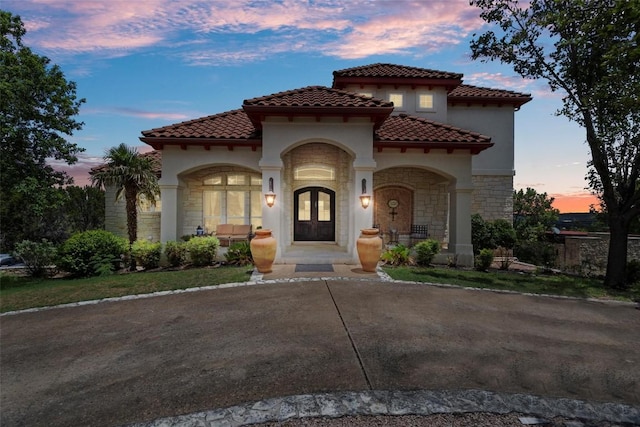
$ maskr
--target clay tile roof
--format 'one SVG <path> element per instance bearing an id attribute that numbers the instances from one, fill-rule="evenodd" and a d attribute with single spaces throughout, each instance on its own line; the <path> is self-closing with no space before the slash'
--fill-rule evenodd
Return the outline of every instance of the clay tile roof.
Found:
<path id="1" fill-rule="evenodd" d="M 348 77 L 403 78 L 438 79 L 462 79 L 462 74 L 436 70 L 391 64 L 377 63 L 373 64 L 335 71 L 333 73 L 334 77 Z"/>
<path id="2" fill-rule="evenodd" d="M 243 107 L 259 106 L 272 107 L 329 107 L 333 108 L 338 107 L 353 107 L 357 108 L 378 107 L 393 107 L 392 103 L 375 98 L 359 95 L 354 93 L 322 86 L 309 86 L 303 88 L 281 92 L 244 101 Z"/>
<path id="3" fill-rule="evenodd" d="M 445 124 L 404 114 L 390 116 L 376 132 L 374 145 L 378 147 L 421 148 L 441 148 L 450 150 L 458 148 L 471 149 L 474 154 L 493 145 L 490 137 Z"/>
<path id="4" fill-rule="evenodd" d="M 144 141 L 147 138 L 198 138 L 232 140 L 240 140 L 256 138 L 257 134 L 256 130 L 244 111 L 240 110 L 234 110 L 222 113 L 149 130 L 141 132 L 145 138 L 140 138 Z"/>
<path id="5" fill-rule="evenodd" d="M 449 102 L 466 102 L 481 101 L 504 102 L 509 102 L 520 106 L 532 99 L 530 94 L 501 89 L 486 88 L 463 84 L 451 91 L 448 95 Z"/>

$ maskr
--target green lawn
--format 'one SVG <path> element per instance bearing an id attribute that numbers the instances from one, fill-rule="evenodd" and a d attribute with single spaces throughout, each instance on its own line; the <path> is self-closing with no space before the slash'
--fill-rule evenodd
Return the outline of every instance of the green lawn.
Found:
<path id="1" fill-rule="evenodd" d="M 48 306 L 81 301 L 155 292 L 248 281 L 250 277 L 251 266 L 239 267 L 197 268 L 178 271 L 165 271 L 116 274 L 108 276 L 79 279 L 44 279 L 40 280 L 6 275 L 0 275 L 0 312 L 4 312 L 36 307 Z"/>
<path id="2" fill-rule="evenodd" d="M 4 274 L 0 276 L 0 312 L 55 305 L 81 301 L 196 287 L 216 285 L 227 283 L 249 281 L 251 266 L 240 267 L 196 268 L 177 271 L 166 271 L 129 273 L 82 279 L 52 279 L 40 280 Z M 576 297 L 611 299 L 630 301 L 640 299 L 640 285 L 627 292 L 612 292 L 602 288 L 602 282 L 594 279 L 582 278 L 559 275 L 531 274 L 500 271 L 482 272 L 471 270 L 441 268 L 397 267 L 385 267 L 384 270 L 393 278 L 397 280 L 448 284 L 466 287 L 498 289 L 530 293 L 561 295 Z"/>
<path id="3" fill-rule="evenodd" d="M 483 272 L 472 270 L 453 269 L 433 267 L 426 268 L 412 267 L 387 267 L 383 269 L 395 280 L 448 284 L 466 287 L 506 290 L 527 293 L 558 295 L 585 298 L 615 299 L 625 301 L 633 301 L 640 298 L 640 286 L 637 285 L 629 291 L 612 291 L 604 288 L 601 280 L 556 274 L 541 274 L 521 273 L 509 271 L 497 271 Z"/>

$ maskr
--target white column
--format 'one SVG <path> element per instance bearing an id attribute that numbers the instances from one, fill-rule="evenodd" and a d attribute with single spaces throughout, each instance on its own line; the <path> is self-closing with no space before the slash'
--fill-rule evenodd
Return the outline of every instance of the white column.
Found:
<path id="1" fill-rule="evenodd" d="M 284 250 L 284 240 L 282 221 L 285 214 L 285 208 L 284 204 L 285 198 L 282 192 L 282 183 L 281 179 L 282 165 L 274 166 L 261 166 L 262 172 L 262 221 L 264 229 L 270 229 L 277 243 L 276 262 L 278 261 Z M 270 179 L 273 179 L 273 191 L 276 195 L 274 206 L 270 207 L 266 204 L 264 196 L 269 191 Z"/>
<path id="2" fill-rule="evenodd" d="M 454 183 L 450 190 L 449 233 L 449 251 L 456 255 L 458 265 L 467 266 L 473 266 L 474 262 L 473 249 L 471 241 L 471 198 L 473 189 L 469 187 L 456 186 Z"/>
<path id="3" fill-rule="evenodd" d="M 181 206 L 179 194 L 180 186 L 172 184 L 170 185 L 160 184 L 162 205 L 161 220 L 161 227 L 160 232 L 161 242 L 174 241 L 178 240 L 178 228 L 181 224 L 180 206 Z"/>

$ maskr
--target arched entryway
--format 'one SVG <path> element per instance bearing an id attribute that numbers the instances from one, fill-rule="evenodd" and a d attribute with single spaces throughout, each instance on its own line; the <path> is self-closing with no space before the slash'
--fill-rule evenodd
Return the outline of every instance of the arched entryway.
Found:
<path id="1" fill-rule="evenodd" d="M 325 187 L 305 187 L 294 191 L 294 241 L 335 241 L 335 228 L 336 224 L 335 215 L 335 192 Z"/>

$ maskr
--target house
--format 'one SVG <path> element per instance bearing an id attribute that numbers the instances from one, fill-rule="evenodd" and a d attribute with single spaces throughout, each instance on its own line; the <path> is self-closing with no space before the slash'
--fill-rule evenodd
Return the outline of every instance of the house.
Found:
<path id="1" fill-rule="evenodd" d="M 429 237 L 443 242 L 447 255 L 455 256 L 459 265 L 473 265 L 470 214 L 479 213 L 486 219 L 511 218 L 514 166 L 514 116 L 521 106 L 532 99 L 528 94 L 464 85 L 461 74 L 399 65 L 380 63 L 335 71 L 332 87 L 311 86 L 245 100 L 238 109 L 142 132 L 140 140 L 161 152 L 162 166 L 160 183 L 162 203 L 158 236 L 161 241 L 178 240 L 182 235 L 193 234 L 199 225 L 210 233 L 221 223 L 248 224 L 271 229 L 278 243 L 276 262 L 290 262 L 288 255 L 322 244 L 342 252 L 345 262 L 357 261 L 356 242 L 361 229 L 378 225 L 386 239 L 409 244 L 412 225 L 426 226 Z M 263 196 L 272 191 L 276 202 L 268 207 Z M 371 196 L 371 206 L 363 206 L 361 195 Z"/>

